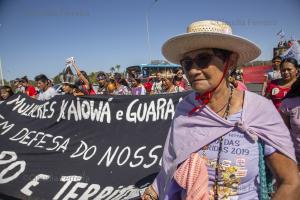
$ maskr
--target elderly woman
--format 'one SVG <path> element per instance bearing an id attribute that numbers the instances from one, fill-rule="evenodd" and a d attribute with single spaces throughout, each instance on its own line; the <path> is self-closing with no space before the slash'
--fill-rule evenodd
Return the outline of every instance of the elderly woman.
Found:
<path id="1" fill-rule="evenodd" d="M 184 87 L 183 89 L 182 87 L 178 85 L 174 85 L 172 81 L 171 81 L 167 78 L 162 78 L 162 93 L 175 93 L 184 91 Z"/>
<path id="2" fill-rule="evenodd" d="M 273 199 L 299 199 L 299 179 L 294 150 L 289 132 L 282 119 L 270 101 L 256 94 L 246 91 L 237 90 L 228 83 L 228 72 L 236 66 L 251 61 L 260 55 L 260 49 L 252 42 L 246 39 L 232 34 L 230 26 L 225 23 L 217 21 L 200 21 L 191 24 L 188 28 L 188 33 L 172 38 L 165 43 L 162 49 L 163 55 L 171 62 L 181 64 L 194 91 L 183 99 L 177 106 L 175 115 L 170 128 L 163 152 L 162 167 L 154 182 L 147 188 L 142 196 L 142 200 L 153 199 L 191 199 L 195 200 L 208 199 L 269 199 L 265 161 L 277 181 L 277 190 L 273 195 Z"/>

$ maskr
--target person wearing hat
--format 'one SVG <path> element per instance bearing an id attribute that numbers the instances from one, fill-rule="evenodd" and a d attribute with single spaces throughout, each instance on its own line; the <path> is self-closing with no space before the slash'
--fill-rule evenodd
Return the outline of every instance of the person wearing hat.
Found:
<path id="1" fill-rule="evenodd" d="M 300 199 L 300 183 L 293 144 L 288 130 L 279 114 L 270 101 L 263 97 L 248 91 L 242 91 L 235 88 L 228 82 L 229 71 L 241 64 L 246 63 L 258 57 L 261 51 L 257 45 L 245 38 L 232 34 L 232 29 L 228 24 L 218 21 L 206 20 L 193 23 L 187 28 L 187 33 L 176 36 L 166 41 L 162 48 L 162 52 L 165 58 L 172 63 L 181 64 L 194 91 L 188 95 L 177 105 L 176 110 L 165 144 L 162 159 L 162 166 L 160 171 L 152 184 L 147 188 L 142 196 L 142 200 L 155 199 L 187 199 L 191 200 L 224 199 L 270 199 L 269 190 L 270 177 L 266 175 L 266 163 L 277 181 L 277 189 L 273 195 L 273 199 Z"/>

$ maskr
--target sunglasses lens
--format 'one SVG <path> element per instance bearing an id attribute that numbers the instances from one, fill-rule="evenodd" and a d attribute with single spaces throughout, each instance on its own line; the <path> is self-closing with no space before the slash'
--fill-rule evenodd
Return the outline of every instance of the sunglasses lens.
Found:
<path id="1" fill-rule="evenodd" d="M 198 68 L 201 69 L 207 68 L 212 59 L 212 55 L 207 53 L 201 53 L 203 54 L 199 54 L 193 59 L 189 58 L 183 59 L 180 61 L 181 65 L 185 70 L 186 71 L 190 71 L 192 67 L 194 62 L 195 62 Z"/>
<path id="2" fill-rule="evenodd" d="M 193 60 L 191 59 L 187 59 L 189 58 L 185 59 L 184 59 L 180 61 L 182 67 L 187 71 L 191 70 L 193 64 Z"/>
<path id="3" fill-rule="evenodd" d="M 195 62 L 199 68 L 202 68 L 200 69 L 208 67 L 209 63 L 211 62 L 212 56 L 213 55 L 207 54 L 200 54 L 195 58 Z"/>

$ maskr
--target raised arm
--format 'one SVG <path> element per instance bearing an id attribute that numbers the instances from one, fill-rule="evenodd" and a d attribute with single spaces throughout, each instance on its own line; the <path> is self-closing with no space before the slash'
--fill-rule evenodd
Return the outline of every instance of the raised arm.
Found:
<path id="1" fill-rule="evenodd" d="M 87 90 L 91 89 L 90 88 L 90 84 L 89 82 L 82 73 L 81 73 L 79 68 L 76 62 L 74 61 L 76 60 L 72 60 L 72 64 L 76 72 L 78 77 L 79 77 L 79 79 L 83 81 L 84 85 L 85 85 Z"/>

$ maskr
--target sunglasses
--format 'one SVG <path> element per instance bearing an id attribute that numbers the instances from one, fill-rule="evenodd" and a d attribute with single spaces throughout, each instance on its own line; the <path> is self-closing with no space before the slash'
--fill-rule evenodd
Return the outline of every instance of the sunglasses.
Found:
<path id="1" fill-rule="evenodd" d="M 97 81 L 106 80 L 105 77 L 97 77 L 96 79 Z"/>
<path id="2" fill-rule="evenodd" d="M 194 62 L 199 69 L 204 69 L 208 67 L 212 60 L 214 55 L 212 54 L 206 53 L 202 53 L 197 55 L 193 58 L 188 57 L 184 58 L 181 60 L 180 61 L 181 66 L 186 70 L 184 71 L 190 71 L 194 64 Z"/>

